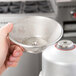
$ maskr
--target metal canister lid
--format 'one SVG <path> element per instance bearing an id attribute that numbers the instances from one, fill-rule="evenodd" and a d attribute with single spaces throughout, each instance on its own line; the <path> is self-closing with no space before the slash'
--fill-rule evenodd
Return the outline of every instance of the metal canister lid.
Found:
<path id="1" fill-rule="evenodd" d="M 62 40 L 58 42 L 57 47 L 59 49 L 66 50 L 70 50 L 74 48 L 74 45 L 72 41 L 68 40 Z"/>

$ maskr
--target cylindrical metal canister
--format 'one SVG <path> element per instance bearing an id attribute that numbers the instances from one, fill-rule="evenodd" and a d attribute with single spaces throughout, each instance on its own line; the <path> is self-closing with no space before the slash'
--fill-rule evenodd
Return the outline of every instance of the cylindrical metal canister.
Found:
<path id="1" fill-rule="evenodd" d="M 72 41 L 68 40 L 61 40 L 63 41 L 59 41 L 57 44 L 50 46 L 46 49 L 45 50 L 42 54 L 42 71 L 40 76 L 76 76 L 76 46 Z"/>

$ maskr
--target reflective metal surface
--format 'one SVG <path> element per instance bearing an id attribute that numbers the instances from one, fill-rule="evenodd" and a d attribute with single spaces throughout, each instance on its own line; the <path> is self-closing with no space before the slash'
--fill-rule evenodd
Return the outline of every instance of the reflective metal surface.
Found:
<path id="1" fill-rule="evenodd" d="M 41 76 L 76 76 L 76 48 L 68 50 L 69 51 L 62 50 L 64 49 L 58 49 L 57 46 L 56 48 L 54 44 L 53 46 L 51 46 L 44 50 L 43 54 L 42 55 L 42 69 Z M 76 45 L 74 44 L 73 44 L 74 46 Z"/>
<path id="2" fill-rule="evenodd" d="M 63 34 L 63 30 L 61 25 L 56 21 L 50 18 L 39 16 L 30 16 L 32 17 L 22 19 L 22 20 L 17 22 L 14 26 L 14 28 L 12 32 L 10 34 L 10 39 L 17 44 L 23 47 L 28 51 L 26 52 L 35 53 L 39 53 L 48 46 L 53 44 L 57 42 L 61 38 Z"/>
<path id="3" fill-rule="evenodd" d="M 62 40 L 58 42 L 56 46 L 58 49 L 67 50 L 69 50 L 75 48 L 73 42 L 69 40 Z"/>

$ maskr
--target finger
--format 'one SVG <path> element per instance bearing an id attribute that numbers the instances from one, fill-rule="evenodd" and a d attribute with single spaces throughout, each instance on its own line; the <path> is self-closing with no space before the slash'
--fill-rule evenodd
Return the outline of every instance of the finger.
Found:
<path id="1" fill-rule="evenodd" d="M 11 45 L 9 49 L 11 54 L 12 52 L 13 54 L 14 50 L 17 50 L 19 48 L 20 51 L 21 49 L 16 45 Z"/>
<path id="2" fill-rule="evenodd" d="M 19 47 L 15 45 L 14 45 L 10 47 L 10 53 L 14 55 L 15 56 L 21 56 L 22 54 L 22 49 Z"/>
<path id="3" fill-rule="evenodd" d="M 23 52 L 22 51 L 17 49 L 18 50 L 14 50 L 13 55 L 15 57 L 19 57 L 23 55 Z"/>
<path id="4" fill-rule="evenodd" d="M 9 53 L 12 54 L 16 47 L 16 45 L 10 45 L 9 49 Z"/>
<path id="5" fill-rule="evenodd" d="M 8 34 L 9 33 L 11 32 L 13 28 L 13 24 L 10 23 L 4 26 L 0 29 L 0 33 L 1 35 L 6 37 Z"/>
<path id="6" fill-rule="evenodd" d="M 10 45 L 17 45 L 15 43 L 10 40 Z"/>
<path id="7" fill-rule="evenodd" d="M 10 40 L 10 45 L 14 45 L 19 46 L 22 50 L 23 52 L 24 50 L 24 48 L 16 44 Z"/>
<path id="8" fill-rule="evenodd" d="M 17 62 L 20 60 L 20 57 L 16 57 L 10 56 L 9 58 L 9 62 L 10 61 L 14 62 L 12 61 Z"/>
<path id="9" fill-rule="evenodd" d="M 8 61 L 6 66 L 9 67 L 15 67 L 19 64 L 16 62 L 10 62 Z"/>
<path id="10" fill-rule="evenodd" d="M 16 45 L 11 45 L 9 49 L 11 54 L 15 51 L 13 50 L 19 50 L 23 51 L 25 50 L 20 47 Z"/>

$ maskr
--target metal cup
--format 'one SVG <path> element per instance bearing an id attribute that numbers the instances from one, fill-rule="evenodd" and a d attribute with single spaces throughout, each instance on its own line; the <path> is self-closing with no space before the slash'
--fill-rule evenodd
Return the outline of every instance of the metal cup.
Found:
<path id="1" fill-rule="evenodd" d="M 59 38 L 61 38 L 63 34 L 63 30 L 61 25 L 56 21 L 50 18 L 39 16 L 32 16 L 30 17 L 29 15 L 28 17 L 21 20 L 17 22 L 14 26 L 13 30 L 10 34 L 10 40 L 11 40 L 15 43 L 25 48 L 27 52 L 37 54 L 35 53 L 40 53 L 41 52 L 48 46 L 50 46 L 55 43 L 59 40 L 61 39 Z"/>

